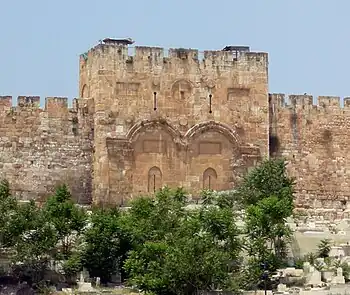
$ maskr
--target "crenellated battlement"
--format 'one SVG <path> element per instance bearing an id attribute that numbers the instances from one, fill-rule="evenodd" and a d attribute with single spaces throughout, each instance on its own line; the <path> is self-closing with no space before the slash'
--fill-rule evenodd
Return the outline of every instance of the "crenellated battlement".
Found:
<path id="1" fill-rule="evenodd" d="M 345 208 L 344 204 L 349 204 L 350 198 L 349 192 L 350 182 L 349 166 L 350 152 L 349 148 L 350 136 L 349 130 L 350 126 L 350 97 L 342 98 L 335 96 L 325 96 L 299 95 L 269 94 L 269 151 L 271 157 L 285 157 L 288 161 L 288 171 L 297 180 L 295 189 L 297 193 L 296 203 L 297 207 L 311 208 Z"/>
<path id="2" fill-rule="evenodd" d="M 85 203 L 90 201 L 92 187 L 91 174 L 93 127 L 93 100 L 88 98 L 84 99 L 80 98 L 73 100 L 73 107 L 69 106 L 68 97 L 45 97 L 45 105 L 39 96 L 20 96 L 16 98 L 9 96 L 0 96 L 0 178 L 8 179 L 11 185 L 11 192 L 21 200 L 35 199 L 40 201 L 52 192 L 59 183 L 67 183 L 79 202 Z"/>
<path id="3" fill-rule="evenodd" d="M 39 108 L 40 106 L 40 96 L 19 96 L 17 99 L 17 103 L 18 107 L 24 108 L 26 107 L 35 108 Z"/>
<path id="4" fill-rule="evenodd" d="M 64 125 L 71 120 L 75 124 L 79 122 L 78 118 L 86 118 L 91 121 L 89 118 L 93 118 L 94 107 L 92 99 L 86 98 L 77 98 L 73 99 L 72 107 L 69 106 L 67 97 L 46 97 L 44 107 L 41 107 L 40 102 L 41 101 L 39 96 L 19 96 L 16 100 L 10 96 L 0 96 L 0 121 L 2 122 L 3 126 L 7 124 L 13 125 L 14 124 L 20 128 L 22 123 L 28 124 L 28 128 L 32 124 L 36 125 L 44 119 L 46 118 L 51 122 L 55 121 Z M 89 122 L 84 119 L 83 119 L 84 122 Z"/>
<path id="5" fill-rule="evenodd" d="M 89 101 L 93 99 L 85 98 L 74 98 L 73 101 L 72 107 L 69 107 L 68 98 L 66 97 L 46 97 L 44 108 L 40 104 L 41 100 L 40 96 L 18 96 L 17 99 L 11 96 L 0 96 L 0 111 L 10 111 L 8 110 L 17 111 L 32 111 L 38 110 L 52 114 L 62 114 L 72 112 L 78 112 L 80 108 L 86 108 L 87 104 L 92 110 L 93 108 L 92 104 Z"/>
<path id="6" fill-rule="evenodd" d="M 342 105 L 340 97 L 336 96 L 321 96 L 315 97 L 311 95 L 294 95 L 296 94 L 289 95 L 283 94 L 273 93 L 269 95 L 269 99 L 270 105 L 272 105 L 276 108 L 297 109 L 314 110 L 318 111 L 327 110 L 339 111 L 343 110 L 350 110 L 350 97 L 343 98 L 344 104 Z"/>
<path id="7" fill-rule="evenodd" d="M 137 69 L 147 61 L 149 68 L 162 66 L 166 70 L 167 64 L 176 63 L 180 61 L 184 64 L 195 64 L 202 68 L 231 67 L 248 66 L 254 66 L 255 71 L 266 71 L 268 63 L 268 54 L 263 52 L 250 52 L 249 47 L 235 46 L 228 46 L 221 50 L 210 50 L 200 51 L 196 49 L 174 48 L 167 49 L 158 47 L 151 47 L 143 46 L 129 47 L 125 44 L 107 42 L 98 44 L 92 48 L 86 53 L 80 55 L 80 62 L 81 66 L 87 65 L 92 58 L 109 58 L 121 62 L 127 63 L 129 67 L 133 66 Z"/>

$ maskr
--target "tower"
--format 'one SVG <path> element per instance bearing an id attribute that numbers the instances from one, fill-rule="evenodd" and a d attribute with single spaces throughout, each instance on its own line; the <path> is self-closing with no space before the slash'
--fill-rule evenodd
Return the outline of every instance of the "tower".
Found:
<path id="1" fill-rule="evenodd" d="M 156 47 L 134 47 L 134 54 L 129 54 L 131 39 L 106 39 L 80 57 L 80 96 L 92 99 L 94 103 L 94 131 L 93 196 L 95 203 L 104 202 L 125 204 L 128 198 L 139 194 L 150 193 L 163 186 L 182 186 L 195 195 L 204 188 L 219 190 L 232 188 L 243 172 L 260 158 L 268 153 L 269 122 L 268 107 L 268 58 L 266 53 L 250 52 L 249 47 L 226 46 L 223 50 L 199 52 L 193 49 L 169 49 L 169 51 Z"/>

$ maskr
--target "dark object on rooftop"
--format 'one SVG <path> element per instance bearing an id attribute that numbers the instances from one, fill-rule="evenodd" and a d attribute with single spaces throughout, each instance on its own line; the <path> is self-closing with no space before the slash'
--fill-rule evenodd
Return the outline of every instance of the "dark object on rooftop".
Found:
<path id="1" fill-rule="evenodd" d="M 130 45 L 134 43 L 134 41 L 130 38 L 120 39 L 106 38 L 102 40 L 104 44 L 108 44 L 121 45 Z"/>
<path id="2" fill-rule="evenodd" d="M 223 48 L 223 51 L 229 51 L 244 52 L 248 52 L 250 51 L 250 47 L 248 46 L 225 46 L 227 47 Z"/>

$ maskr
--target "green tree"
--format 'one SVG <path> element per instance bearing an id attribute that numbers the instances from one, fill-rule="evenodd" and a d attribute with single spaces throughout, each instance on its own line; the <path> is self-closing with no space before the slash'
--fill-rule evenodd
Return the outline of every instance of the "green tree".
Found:
<path id="1" fill-rule="evenodd" d="M 0 216 L 0 246 L 10 248 L 15 250 L 12 259 L 16 266 L 15 271 L 26 276 L 33 281 L 38 281 L 42 276 L 43 271 L 48 267 L 49 262 L 53 260 L 60 261 L 63 265 L 63 270 L 67 276 L 73 275 L 81 266 L 78 245 L 79 240 L 82 236 L 86 224 L 87 218 L 84 210 L 76 207 L 66 186 L 58 187 L 54 195 L 49 198 L 42 208 L 37 206 L 33 200 L 27 203 L 20 204 L 11 196 L 8 182 L 3 180 L 0 184 L 0 209 L 2 213 Z"/>
<path id="2" fill-rule="evenodd" d="M 186 195 L 182 189 L 171 190 L 171 189 L 167 187 L 159 191 L 158 191 L 154 199 L 150 197 L 142 197 L 135 200 L 131 203 L 131 207 L 126 214 L 122 215 L 121 225 L 123 229 L 130 237 L 133 249 L 141 246 L 145 242 L 151 240 L 157 240 L 161 239 L 166 235 L 172 233 L 175 228 L 179 227 L 181 220 L 186 213 L 185 207 L 186 203 Z"/>
<path id="3" fill-rule="evenodd" d="M 76 250 L 71 252 L 67 259 L 63 261 L 62 265 L 63 273 L 65 276 L 65 278 L 68 283 L 72 283 L 74 282 L 76 278 L 76 274 L 82 269 L 83 265 L 82 260 L 81 251 L 80 249 L 76 249 Z"/>
<path id="4" fill-rule="evenodd" d="M 243 182 L 240 185 L 235 194 L 245 209 L 248 205 L 255 205 L 258 201 L 271 196 L 275 196 L 288 202 L 285 204 L 290 208 L 293 203 L 294 186 L 295 180 L 287 175 L 286 162 L 282 159 L 269 159 L 263 161 L 257 166 L 244 176 Z"/>
<path id="5" fill-rule="evenodd" d="M 308 261 L 311 265 L 315 265 L 315 263 L 317 259 L 317 255 L 314 253 L 311 252 L 307 253 L 304 257 L 304 259 L 307 263 Z"/>
<path id="6" fill-rule="evenodd" d="M 17 237 L 19 233 L 13 233 L 11 229 L 12 223 L 13 225 L 13 220 L 17 212 L 18 204 L 15 198 L 11 195 L 10 190 L 9 182 L 6 180 L 0 180 L 0 213 L 1 211 L 0 218 L 0 248 L 10 248 L 14 244 Z"/>
<path id="7" fill-rule="evenodd" d="M 245 272 L 247 278 L 249 278 L 250 286 L 245 286 L 246 288 L 256 286 L 261 278 L 263 271 L 262 264 L 267 263 L 268 269 L 272 272 L 283 265 L 287 254 L 286 249 L 291 237 L 291 230 L 286 224 L 286 218 L 292 215 L 294 208 L 294 188 L 293 190 L 294 180 L 288 177 L 284 160 L 280 159 L 273 159 L 264 161 L 245 176 L 243 181 L 235 194 L 238 196 L 242 206 L 245 210 L 245 241 L 246 250 L 249 256 L 247 268 Z M 242 282 L 247 282 L 247 280 L 242 279 Z"/>
<path id="8" fill-rule="evenodd" d="M 215 205 L 220 207 L 221 208 L 230 208 L 234 210 L 237 209 L 237 192 L 233 191 L 224 191 L 218 192 L 210 190 L 203 190 L 200 196 L 202 201 L 204 205 Z"/>
<path id="9" fill-rule="evenodd" d="M 329 239 L 323 239 L 320 242 L 319 246 L 318 244 L 318 257 L 322 258 L 326 258 L 329 257 L 329 254 L 331 250 L 331 240 Z"/>
<path id="10" fill-rule="evenodd" d="M 9 231 L 16 237 L 13 249 L 15 250 L 15 255 L 11 258 L 14 263 L 13 270 L 18 276 L 24 278 L 29 281 L 37 283 L 43 280 L 44 276 L 44 272 L 48 269 L 51 257 L 55 250 L 57 239 L 54 229 L 45 216 L 40 208 L 32 201 L 19 205 L 16 212 L 13 216 Z"/>
<path id="11" fill-rule="evenodd" d="M 125 223 L 133 235 L 138 237 L 133 241 L 137 242 L 125 263 L 125 268 L 129 274 L 129 282 L 147 292 L 152 292 L 156 294 L 194 294 L 199 290 L 210 290 L 219 286 L 225 289 L 233 288 L 232 275 L 238 271 L 240 262 L 239 254 L 240 248 L 240 243 L 232 209 L 226 206 L 214 206 L 209 204 L 197 209 L 186 208 L 186 197 L 182 190 L 171 191 L 167 188 L 158 192 L 154 200 L 143 198 L 136 200 L 125 217 Z"/>
<path id="12" fill-rule="evenodd" d="M 87 224 L 87 215 L 84 209 L 80 208 L 73 203 L 72 197 L 66 185 L 58 186 L 54 195 L 48 198 L 43 208 L 43 214 L 53 227 L 57 238 L 57 244 L 58 244 L 56 256 L 57 260 L 67 260 L 74 250 L 76 251 L 77 242 L 83 233 Z"/>
<path id="13" fill-rule="evenodd" d="M 31 202 L 19 206 L 16 216 L 14 219 L 10 231 L 19 235 L 16 245 L 16 259 L 19 261 L 31 263 L 35 261 L 49 260 L 52 254 L 55 250 L 57 239 L 56 233 L 49 220 L 47 220 L 41 209 L 32 201 Z"/>
<path id="14" fill-rule="evenodd" d="M 36 282 L 40 281 L 43 277 L 44 270 L 47 269 L 50 253 L 55 245 L 55 238 L 54 233 L 47 221 L 43 216 L 40 209 L 35 204 L 33 200 L 28 203 L 19 204 L 14 197 L 11 197 L 9 183 L 3 180 L 0 184 L 0 247 L 4 247 L 15 251 L 10 251 L 13 264 L 13 272 L 20 277 L 24 278 L 28 281 Z"/>
<path id="15" fill-rule="evenodd" d="M 116 208 L 105 209 L 95 208 L 92 213 L 90 221 L 91 223 L 84 236 L 85 241 L 82 253 L 82 263 L 88 270 L 91 276 L 96 277 L 100 277 L 103 284 L 110 280 L 112 274 L 118 270 L 123 271 L 120 267 L 126 258 L 127 253 L 130 249 L 130 243 L 128 237 L 120 227 L 120 220 L 121 212 Z"/>

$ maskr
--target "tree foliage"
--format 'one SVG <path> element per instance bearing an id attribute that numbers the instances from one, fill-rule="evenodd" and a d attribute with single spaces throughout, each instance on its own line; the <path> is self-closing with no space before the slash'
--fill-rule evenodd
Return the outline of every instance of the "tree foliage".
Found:
<path id="1" fill-rule="evenodd" d="M 14 222 L 12 231 L 17 233 L 19 236 L 15 247 L 16 253 L 16 260 L 29 264 L 34 264 L 38 262 L 46 261 L 50 260 L 52 254 L 53 254 L 57 241 L 57 235 L 52 225 L 40 208 L 39 209 L 32 200 L 30 203 L 24 204 L 18 207 L 16 218 Z"/>
<path id="2" fill-rule="evenodd" d="M 245 176 L 244 181 L 238 189 L 236 193 L 245 211 L 245 223 L 246 249 L 249 256 L 249 263 L 246 271 L 246 275 L 249 279 L 250 288 L 258 283 L 261 278 L 263 270 L 261 265 L 266 264 L 269 270 L 273 271 L 282 266 L 285 262 L 287 244 L 290 242 L 291 232 L 290 228 L 286 225 L 286 218 L 292 215 L 294 207 L 294 200 L 293 191 L 294 180 L 287 176 L 286 165 L 283 159 L 273 159 L 264 161 L 258 166 Z"/>
<path id="3" fill-rule="evenodd" d="M 173 191 L 166 188 L 157 193 L 154 200 L 146 198 L 139 199 L 134 202 L 131 209 L 125 217 L 129 230 L 138 236 L 137 243 L 126 260 L 125 267 L 130 276 L 130 283 L 137 285 L 140 289 L 157 294 L 193 294 L 199 290 L 209 290 L 216 287 L 228 288 L 232 286 L 230 273 L 236 272 L 239 258 L 240 244 L 234 218 L 233 211 L 227 207 L 204 206 L 199 209 L 192 209 L 186 208 L 186 198 L 182 190 Z"/>
<path id="4" fill-rule="evenodd" d="M 14 263 L 16 271 L 20 275 L 29 276 L 30 281 L 35 281 L 43 278 L 43 272 L 47 270 L 51 261 L 56 261 L 61 264 L 66 275 L 70 276 L 75 274 L 81 267 L 80 259 L 78 255 L 77 243 L 79 236 L 83 233 L 86 222 L 86 213 L 75 205 L 66 186 L 61 186 L 57 188 L 54 195 L 49 198 L 42 208 L 36 205 L 34 201 L 20 204 L 11 196 L 8 183 L 4 181 L 0 185 L 0 205 L 2 212 L 0 219 L 1 225 L 0 233 L 1 247 L 7 247 L 13 250 L 13 254 L 11 258 Z"/>
<path id="5" fill-rule="evenodd" d="M 237 191 L 237 196 L 241 201 L 245 208 L 250 205 L 254 205 L 261 200 L 273 196 L 283 199 L 287 201 L 286 206 L 291 207 L 294 191 L 294 186 L 295 182 L 293 178 L 289 177 L 286 172 L 286 162 L 282 159 L 271 159 L 263 161 L 256 167 L 244 176 L 244 178 Z"/>
<path id="6" fill-rule="evenodd" d="M 331 250 L 331 240 L 329 239 L 322 239 L 319 244 L 318 247 L 318 257 L 322 258 L 326 258 L 329 257 L 329 254 Z"/>
<path id="7" fill-rule="evenodd" d="M 43 214 L 53 227 L 57 238 L 57 242 L 60 246 L 56 254 L 60 260 L 67 260 L 74 249 L 75 243 L 84 230 L 87 223 L 87 216 L 85 210 L 76 206 L 73 201 L 70 193 L 66 185 L 58 186 L 53 196 L 49 197 L 43 208 Z"/>
<path id="8" fill-rule="evenodd" d="M 283 265 L 291 232 L 286 223 L 286 218 L 293 214 L 293 179 L 288 177 L 284 160 L 265 160 L 244 177 L 243 181 L 235 191 L 225 192 L 203 191 L 201 197 L 201 205 L 189 204 L 184 190 L 180 188 L 176 189 L 164 188 L 158 191 L 154 197 L 141 197 L 134 200 L 128 210 L 94 208 L 90 214 L 75 204 L 67 187 L 63 185 L 40 207 L 33 202 L 19 204 L 11 195 L 9 185 L 6 181 L 0 182 L 0 246 L 14 250 L 13 261 L 21 264 L 20 271 L 24 271 L 36 280 L 42 279 L 42 274 L 49 266 L 49 261 L 54 261 L 60 264 L 67 280 L 71 281 L 84 266 L 92 277 L 100 277 L 102 283 L 108 282 L 117 270 L 121 271 L 128 284 L 135 286 L 146 292 L 160 295 L 167 294 L 189 295 L 201 290 L 211 290 L 215 289 L 232 290 L 255 288 L 261 281 L 262 263 L 267 263 L 268 270 L 272 271 Z M 236 208 L 245 209 L 243 230 L 237 228 Z M 325 242 L 319 252 L 322 257 L 328 254 Z"/>
<path id="9" fill-rule="evenodd" d="M 18 232 L 14 226 L 14 220 L 16 217 L 17 206 L 17 202 L 15 198 L 11 196 L 9 182 L 3 179 L 0 183 L 0 213 L 1 211 L 0 218 L 0 248 L 8 248 L 14 245 L 14 239 L 18 236 Z"/>
<path id="10" fill-rule="evenodd" d="M 90 225 L 85 234 L 84 241 L 85 241 L 82 253 L 82 263 L 87 269 L 92 277 L 100 277 L 103 284 L 110 280 L 112 274 L 116 273 L 125 260 L 127 252 L 130 250 L 130 245 L 129 240 L 125 233 L 121 230 L 120 223 L 120 219 L 121 213 L 118 209 L 114 208 L 105 209 L 95 208 L 90 218 Z"/>

